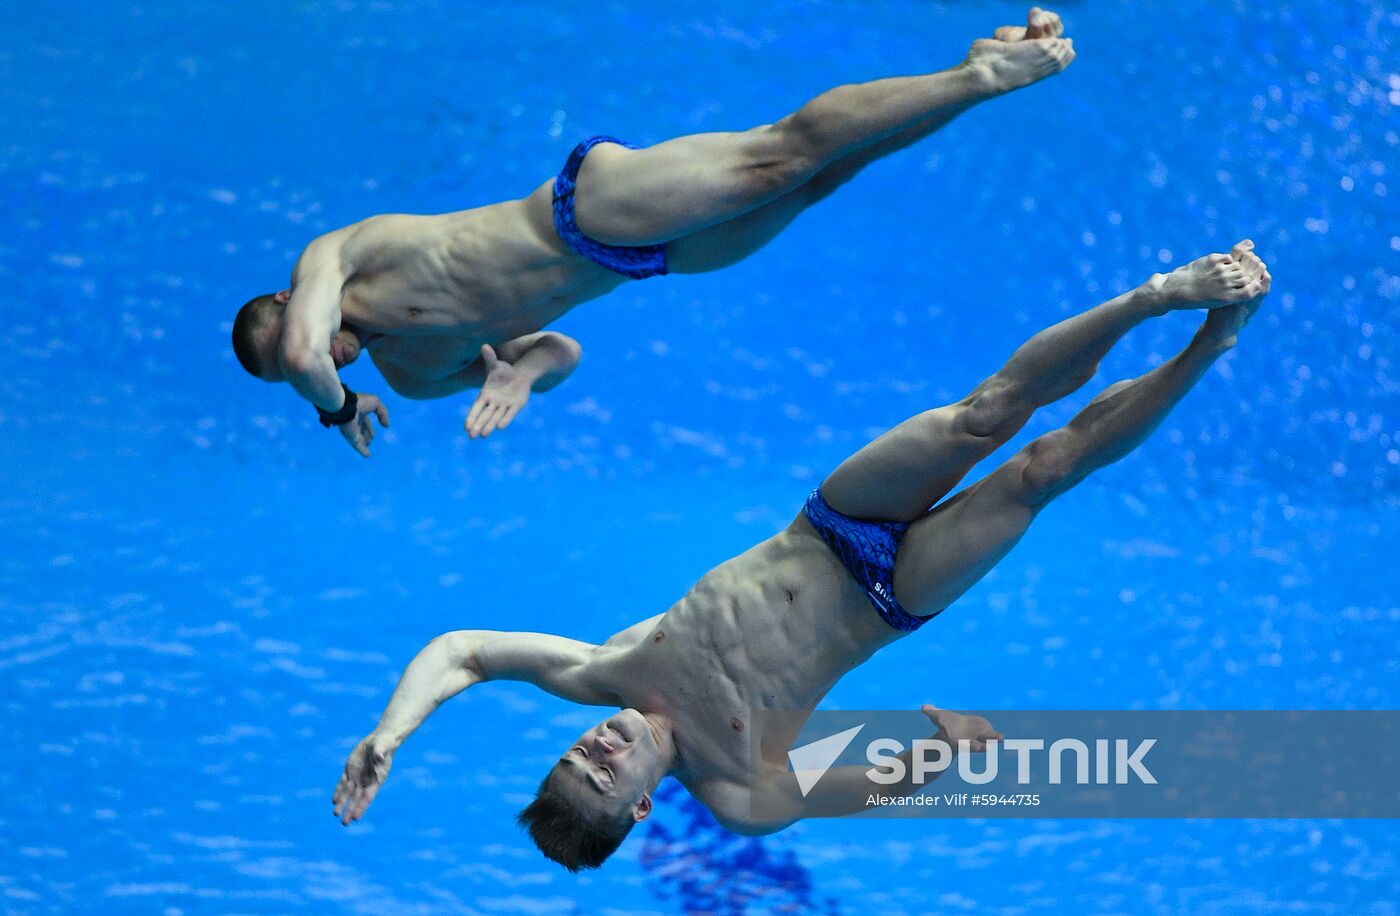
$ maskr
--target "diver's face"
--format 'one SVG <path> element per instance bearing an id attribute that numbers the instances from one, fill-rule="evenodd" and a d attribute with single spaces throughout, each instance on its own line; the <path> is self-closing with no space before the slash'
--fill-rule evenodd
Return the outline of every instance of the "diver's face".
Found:
<path id="1" fill-rule="evenodd" d="M 361 345 L 357 336 L 349 331 L 341 329 L 332 337 L 330 344 L 330 354 L 337 369 L 340 369 L 355 362 L 361 351 Z"/>
<path id="2" fill-rule="evenodd" d="M 580 809 L 600 819 L 617 817 L 629 812 L 637 820 L 644 818 L 651 810 L 650 788 L 655 784 L 663 758 L 652 731 L 639 711 L 625 709 L 585 732 L 565 753 L 552 771 L 551 787 L 567 794 Z"/>

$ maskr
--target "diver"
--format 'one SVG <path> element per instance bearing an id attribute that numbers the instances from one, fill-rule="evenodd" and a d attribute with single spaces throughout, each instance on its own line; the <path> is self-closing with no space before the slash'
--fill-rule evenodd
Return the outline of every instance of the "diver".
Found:
<path id="1" fill-rule="evenodd" d="M 404 397 L 428 400 L 480 388 L 464 424 L 469 437 L 486 436 L 509 425 L 533 393 L 551 389 L 572 373 L 582 353 L 576 340 L 544 328 L 577 305 L 610 292 L 629 279 L 717 270 L 743 259 L 765 245 L 805 209 L 833 192 L 868 164 L 930 135 L 979 102 L 1016 90 L 1063 70 L 1075 57 L 1058 15 L 1033 7 L 1025 27 L 1000 27 L 994 39 L 977 39 L 963 63 L 939 73 L 835 87 L 783 119 L 745 131 L 689 135 L 641 149 L 609 137 L 593 137 L 576 146 L 560 173 L 524 198 L 442 215 L 378 215 L 320 236 L 304 249 L 293 270 L 290 289 L 254 298 L 239 310 L 232 331 L 234 353 L 247 372 L 267 382 L 287 382 L 316 408 L 324 426 L 338 427 L 351 446 L 368 458 L 375 429 L 371 416 L 388 425 L 388 411 L 377 396 L 352 392 L 337 375 L 367 350 L 389 387 Z"/>
<path id="2" fill-rule="evenodd" d="M 665 774 L 677 778 L 727 829 L 746 834 L 774 833 L 804 816 L 862 811 L 865 766 L 834 768 L 804 798 L 780 741 L 760 748 L 763 768 L 750 767 L 749 716 L 755 710 L 813 710 L 839 678 L 947 608 L 1007 555 L 1044 507 L 1095 470 L 1123 457 L 1145 440 L 1236 338 L 1267 295 L 1272 278 L 1247 239 L 1225 254 L 1207 255 L 1035 335 L 963 400 L 908 418 L 842 463 L 808 498 L 803 512 L 783 531 L 710 571 L 665 613 L 640 622 L 597 645 L 540 633 L 460 630 L 433 639 L 409 664 L 374 730 L 352 751 L 333 797 L 334 811 L 346 824 L 361 817 L 378 792 L 403 741 L 442 703 L 464 689 L 491 680 L 525 681 L 572 702 L 621 708 L 572 742 L 540 784 L 537 797 L 518 817 L 545 855 L 572 870 L 599 866 L 652 809 L 652 791 Z M 1143 376 L 1109 385 L 1065 426 L 1036 438 L 992 472 L 944 500 L 969 470 L 1012 437 L 1036 411 L 1085 385 L 1115 342 L 1137 324 L 1172 310 L 1209 309 L 1188 347 Z M 974 752 L 1000 736 L 986 719 L 925 707 L 944 740 L 968 739 Z M 907 780 L 882 792 L 915 792 Z"/>

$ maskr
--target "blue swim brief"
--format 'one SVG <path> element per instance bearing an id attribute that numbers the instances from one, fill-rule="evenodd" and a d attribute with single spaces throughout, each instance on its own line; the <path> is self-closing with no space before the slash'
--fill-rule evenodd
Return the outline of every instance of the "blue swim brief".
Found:
<path id="1" fill-rule="evenodd" d="M 832 508 L 822 495 L 819 486 L 808 498 L 804 507 L 805 516 L 864 591 L 882 619 L 894 629 L 907 632 L 916 630 L 934 616 L 922 617 L 910 614 L 898 602 L 893 589 L 893 571 L 899 543 L 910 526 L 906 523 L 866 521 L 847 516 Z"/>
<path id="2" fill-rule="evenodd" d="M 578 174 L 584 158 L 592 147 L 601 143 L 614 143 L 633 150 L 637 146 L 606 136 L 595 136 L 587 139 L 575 147 L 558 176 L 554 179 L 553 194 L 553 215 L 556 231 L 562 241 L 573 251 L 601 266 L 634 279 L 641 279 L 668 273 L 666 245 L 628 246 L 607 245 L 590 238 L 583 234 L 576 222 L 574 198 Z"/>

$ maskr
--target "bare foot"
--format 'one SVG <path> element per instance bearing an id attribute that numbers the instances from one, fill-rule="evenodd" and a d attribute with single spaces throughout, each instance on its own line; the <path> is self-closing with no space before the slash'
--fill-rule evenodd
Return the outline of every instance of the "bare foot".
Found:
<path id="1" fill-rule="evenodd" d="M 1071 39 L 1056 37 L 1030 38 L 1030 27 L 1020 40 L 977 39 L 974 43 L 963 65 L 983 79 L 989 93 L 998 94 L 1013 91 L 1063 71 L 1075 58 Z"/>
<path id="2" fill-rule="evenodd" d="M 1251 279 L 1245 288 L 1253 294 L 1242 301 L 1211 309 L 1201 333 L 1216 337 L 1223 347 L 1231 347 L 1235 345 L 1238 332 L 1244 327 L 1258 310 L 1271 287 L 1271 276 L 1265 264 L 1253 252 L 1253 243 L 1246 240 L 1232 249 L 1232 256 L 1240 259 Z"/>
<path id="3" fill-rule="evenodd" d="M 1156 274 L 1147 286 L 1156 294 L 1159 304 L 1168 309 L 1219 308 L 1241 302 L 1259 295 L 1267 286 L 1267 271 L 1263 262 L 1254 254 L 1252 240 L 1242 240 L 1227 254 L 1215 253 L 1197 259 L 1164 275 Z"/>
<path id="4" fill-rule="evenodd" d="M 1029 13 L 1027 26 L 1003 26 L 995 30 L 994 39 L 1005 42 L 1014 42 L 1026 39 L 1049 38 L 1058 38 L 1064 33 L 1063 25 L 1059 16 L 1053 12 L 1036 7 L 1032 7 Z"/>

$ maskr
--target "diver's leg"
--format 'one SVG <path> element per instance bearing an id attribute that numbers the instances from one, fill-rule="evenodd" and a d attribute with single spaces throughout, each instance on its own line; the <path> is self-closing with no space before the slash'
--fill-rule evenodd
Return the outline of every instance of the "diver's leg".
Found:
<path id="1" fill-rule="evenodd" d="M 1045 37 L 1014 42 L 979 39 L 962 65 L 938 73 L 841 86 L 820 95 L 780 121 L 746 131 L 687 135 L 638 151 L 607 143 L 593 148 L 582 163 L 575 193 L 575 213 L 581 232 L 606 244 L 634 246 L 667 242 L 740 215 L 798 188 L 829 164 L 850 153 L 958 112 L 976 103 L 1018 89 L 1065 69 L 1074 56 L 1068 39 Z"/>
<path id="2" fill-rule="evenodd" d="M 738 216 L 673 240 L 668 247 L 668 264 L 671 273 L 698 273 L 720 269 L 741 261 L 760 249 L 778 235 L 799 215 L 853 178 L 869 164 L 914 144 L 940 130 L 959 115 L 976 104 L 975 99 L 959 104 L 949 105 L 885 139 L 842 156 L 822 168 L 795 189 Z M 1026 27 L 1003 26 L 995 31 L 997 40 L 1009 42 L 1041 38 L 1058 38 L 1064 31 L 1059 15 L 1033 7 Z"/>
<path id="3" fill-rule="evenodd" d="M 805 210 L 827 197 L 858 174 L 865 166 L 934 133 L 973 105 L 969 103 L 961 106 L 952 106 L 933 119 L 873 145 L 849 154 L 827 165 L 795 189 L 748 212 L 676 239 L 668 244 L 668 265 L 671 273 L 700 273 L 721 269 L 743 260 L 769 243 Z"/>
<path id="4" fill-rule="evenodd" d="M 1234 345 L 1236 333 L 1253 314 L 1267 292 L 1269 280 L 1261 265 L 1261 275 L 1250 287 L 1254 298 L 1212 311 L 1190 345 L 1177 356 L 1142 377 L 1109 386 L 1066 426 L 1036 439 L 991 474 L 951 498 L 911 526 L 899 547 L 894 574 L 894 593 L 909 613 L 924 617 L 946 608 L 998 563 L 1021 538 L 1041 508 L 1095 470 L 1121 458 L 1143 442 L 1219 356 Z"/>
<path id="5" fill-rule="evenodd" d="M 864 520 L 912 521 L 953 488 L 971 468 L 1018 432 L 1036 409 L 1064 397 L 1086 383 L 1114 343 L 1138 323 L 1173 309 L 1209 307 L 1246 298 L 1249 282 L 1264 270 L 1247 239 L 1227 254 L 1208 255 L 1165 275 L 1158 274 L 1136 289 L 1040 332 L 1016 350 L 1006 364 L 959 402 L 924 412 L 894 427 L 841 464 L 822 485 L 823 494 L 835 510 Z"/>

